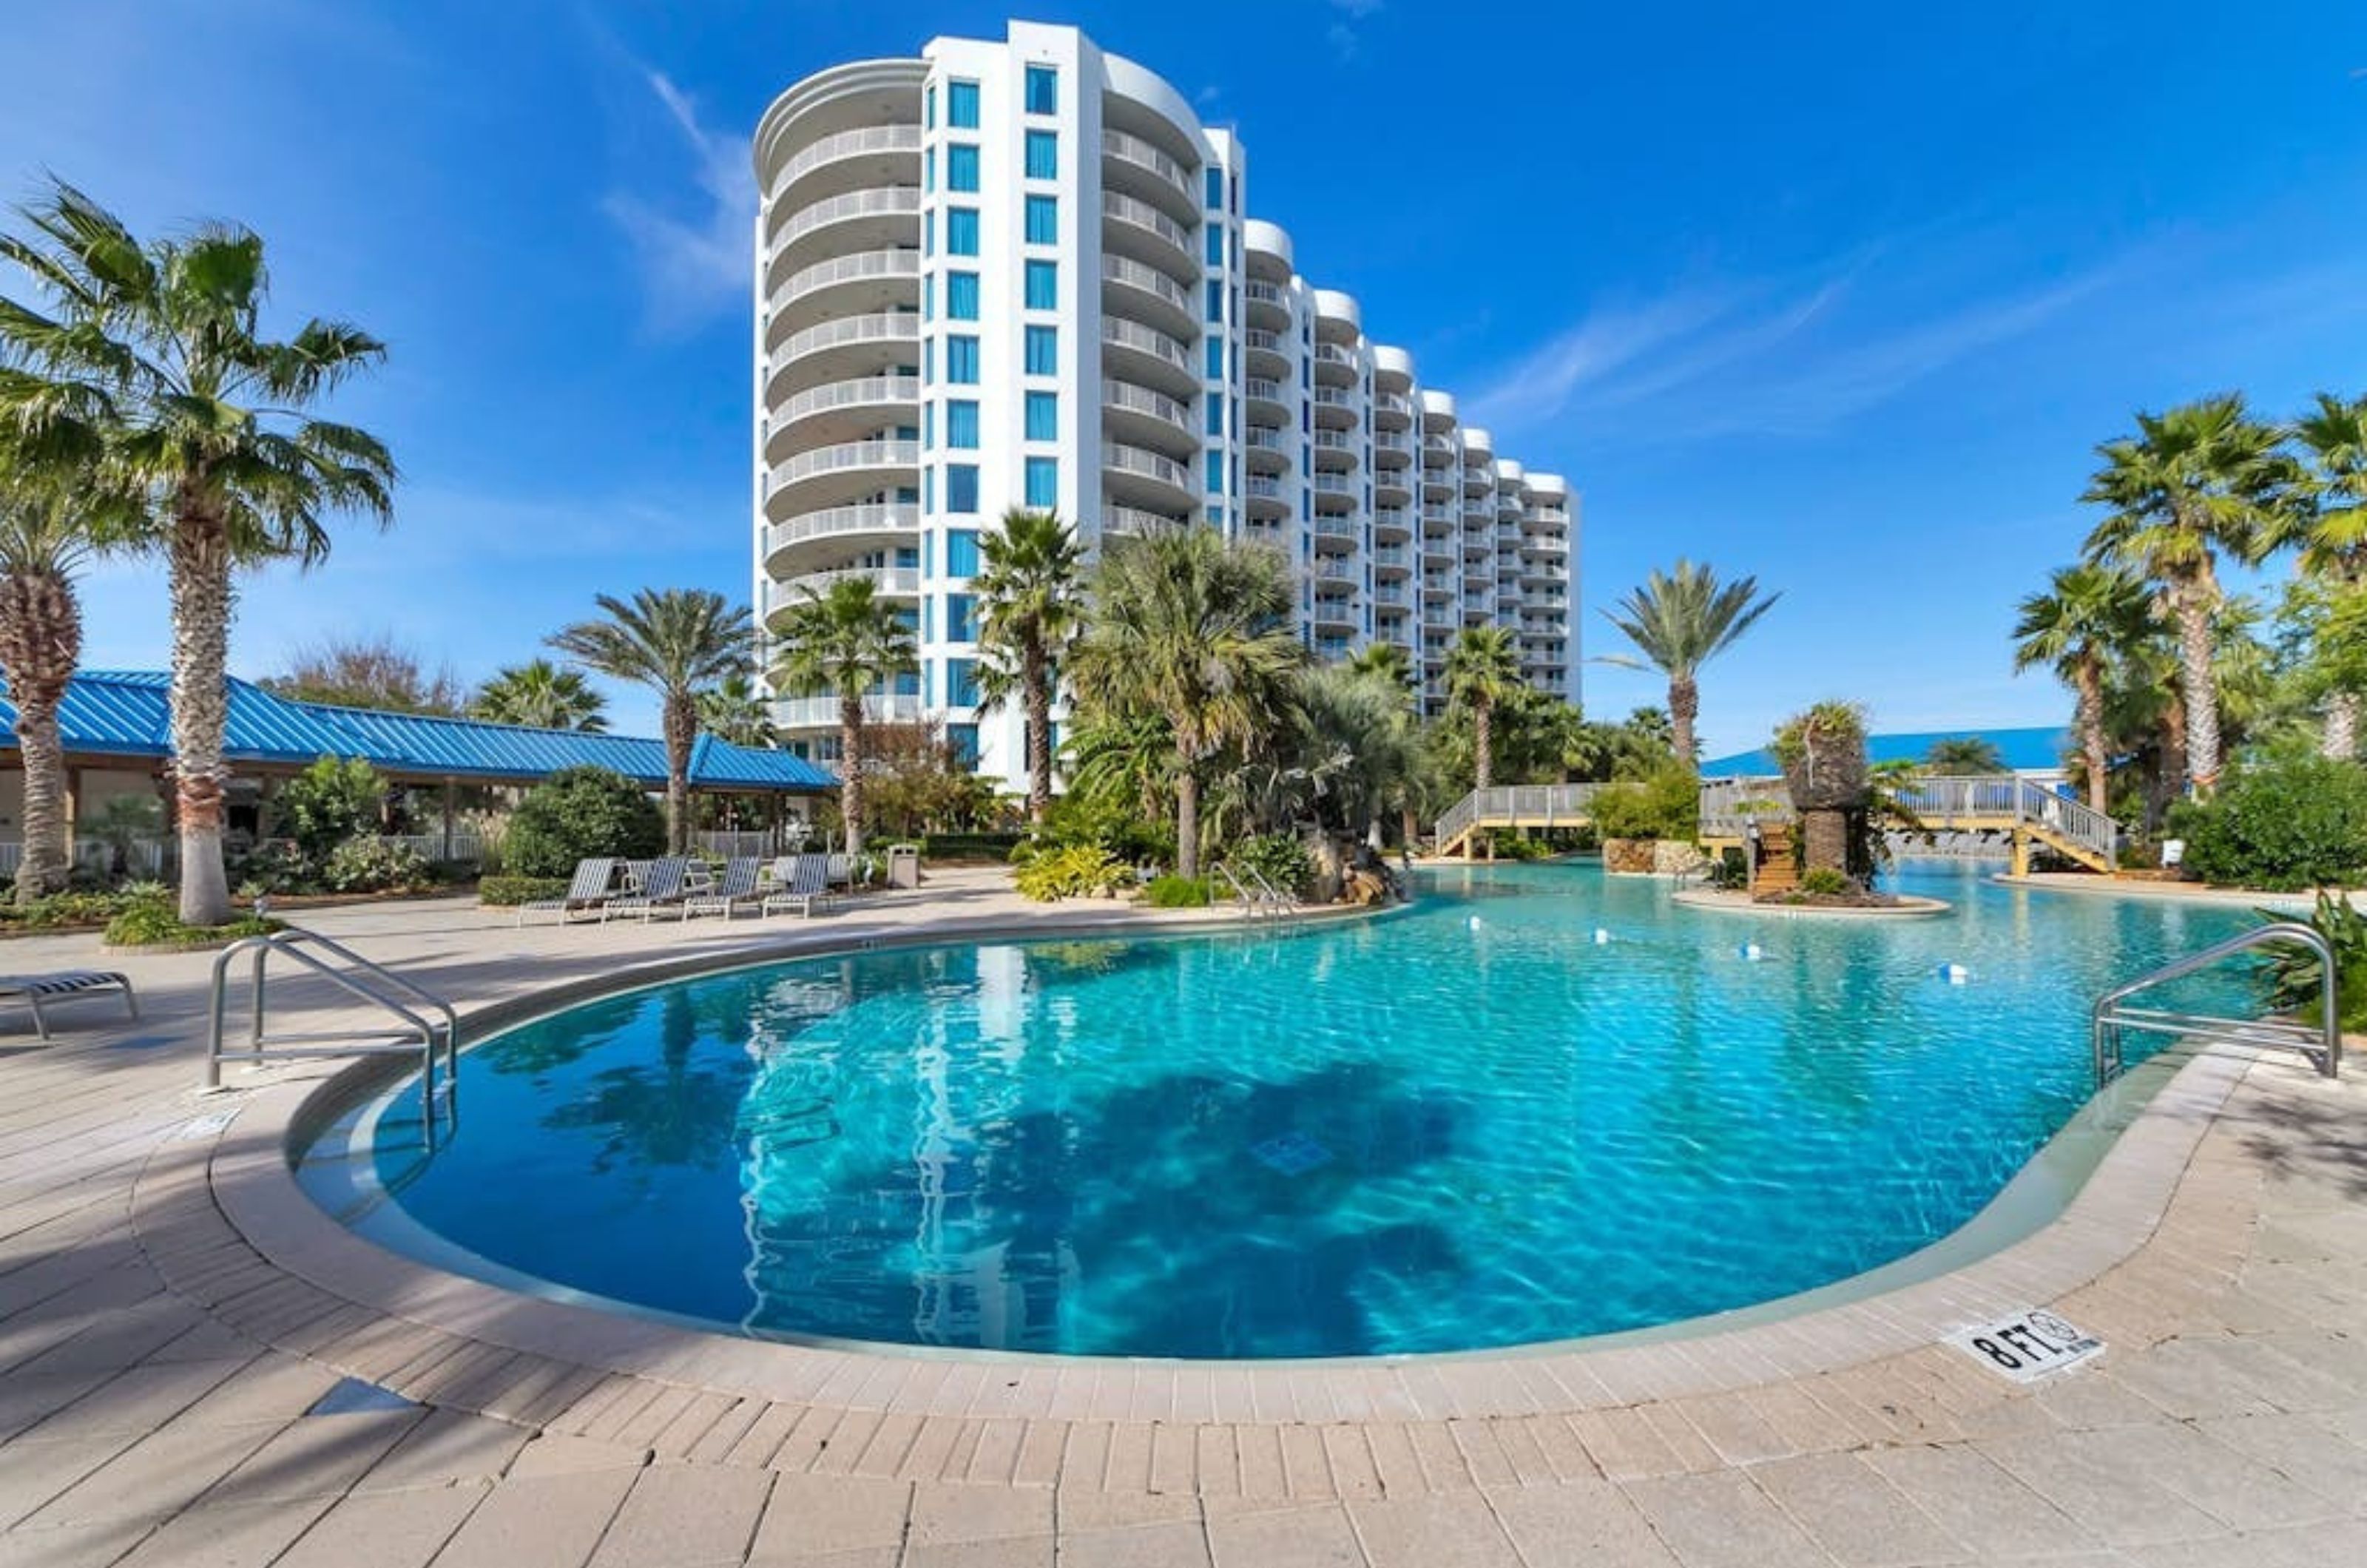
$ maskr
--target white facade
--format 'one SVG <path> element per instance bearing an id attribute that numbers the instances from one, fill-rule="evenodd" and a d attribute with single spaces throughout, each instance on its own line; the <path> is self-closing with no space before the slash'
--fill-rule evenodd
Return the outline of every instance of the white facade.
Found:
<path id="1" fill-rule="evenodd" d="M 1206 128 L 1168 84 L 1065 27 L 1012 22 L 1006 42 L 938 38 L 917 59 L 855 62 L 810 75 L 776 99 L 757 130 L 755 604 L 764 626 L 836 572 L 865 570 L 912 615 L 923 671 L 874 701 L 880 717 L 935 716 L 1016 789 L 1026 774 L 1020 715 L 976 713 L 968 585 L 977 537 L 1013 506 L 1054 507 L 1086 537 L 1195 522 L 1279 548 L 1299 571 L 1301 633 L 1327 659 L 1387 640 L 1413 655 L 1430 712 L 1443 707 L 1442 659 L 1456 630 L 1492 622 L 1518 631 L 1524 671 L 1536 685 L 1576 701 L 1575 503 L 1565 481 L 1496 456 L 1488 433 L 1458 424 L 1452 397 L 1421 384 L 1410 355 L 1368 338 L 1353 298 L 1308 284 L 1282 229 L 1244 216 L 1246 157 L 1229 133 Z M 833 703 L 781 703 L 792 740 L 826 756 L 835 744 Z"/>

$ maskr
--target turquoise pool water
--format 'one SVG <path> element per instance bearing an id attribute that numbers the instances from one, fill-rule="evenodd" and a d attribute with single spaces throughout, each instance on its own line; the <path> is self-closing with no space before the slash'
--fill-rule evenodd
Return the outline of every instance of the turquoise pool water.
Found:
<path id="1" fill-rule="evenodd" d="M 2006 890 L 1956 867 L 1911 867 L 1897 882 L 1957 906 L 1932 920 L 1865 923 L 1748 918 L 1675 908 L 1664 886 L 1558 864 L 1434 875 L 1417 908 L 1374 923 L 1282 933 L 889 950 L 744 970 L 613 997 L 507 1032 L 470 1053 L 458 1135 L 424 1158 L 411 1095 L 392 1094 L 346 1122 L 387 1201 L 358 1197 L 334 1133 L 314 1147 L 304 1179 L 367 1234 L 497 1280 L 515 1276 L 754 1333 L 1073 1353 L 1253 1358 L 1459 1350 L 1546 1341 L 1664 1323 L 1774 1298 L 1867 1270 L 1941 1238 L 1976 1214 L 2089 1097 L 2086 1007 L 2101 989 L 2248 923 L 2244 912 Z"/>

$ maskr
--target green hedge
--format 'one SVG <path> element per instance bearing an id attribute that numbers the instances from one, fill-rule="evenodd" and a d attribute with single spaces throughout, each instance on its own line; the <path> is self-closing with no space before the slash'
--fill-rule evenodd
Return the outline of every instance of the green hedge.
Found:
<path id="1" fill-rule="evenodd" d="M 2209 800 L 2180 804 L 2171 814 L 2169 835 L 2186 840 L 2185 866 L 2207 883 L 2267 890 L 2300 890 L 2318 886 L 2354 886 L 2367 881 L 2367 767 L 2313 756 L 2281 760 L 2244 769 Z"/>
<path id="2" fill-rule="evenodd" d="M 1152 878 L 1146 890 L 1147 903 L 1158 908 L 1205 908 L 1211 904 L 1211 890 L 1207 879 L 1163 875 Z"/>
<path id="3" fill-rule="evenodd" d="M 484 877 L 479 884 L 480 901 L 485 906 L 514 907 L 537 900 L 560 898 L 565 896 L 571 885 L 569 878 L 504 875 Z"/>

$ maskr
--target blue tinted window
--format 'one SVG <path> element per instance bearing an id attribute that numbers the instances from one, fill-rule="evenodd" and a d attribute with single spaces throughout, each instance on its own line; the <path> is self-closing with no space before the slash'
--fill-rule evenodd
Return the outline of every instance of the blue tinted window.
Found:
<path id="1" fill-rule="evenodd" d="M 1220 280 L 1211 279 L 1206 283 L 1206 297 L 1205 320 L 1212 323 L 1222 322 L 1223 317 L 1224 286 Z"/>
<path id="2" fill-rule="evenodd" d="M 1213 164 L 1206 168 L 1204 176 L 1205 204 L 1209 209 L 1219 210 L 1223 208 L 1224 175 L 1221 169 Z"/>
<path id="3" fill-rule="evenodd" d="M 974 770 L 978 764 L 980 750 L 979 727 L 974 724 L 949 724 L 945 727 L 946 739 L 957 762 L 962 767 Z"/>
<path id="4" fill-rule="evenodd" d="M 977 321 L 980 313 L 980 279 L 978 274 L 971 272 L 954 272 L 947 275 L 946 309 L 948 319 L 958 321 Z"/>
<path id="5" fill-rule="evenodd" d="M 1025 306 L 1031 310 L 1052 310 L 1058 307 L 1058 264 L 1052 261 L 1031 259 L 1025 263 Z"/>
<path id="6" fill-rule="evenodd" d="M 961 514 L 975 513 L 979 509 L 979 470 L 975 465 L 953 464 L 946 468 L 946 509 L 948 513 Z"/>
<path id="7" fill-rule="evenodd" d="M 1058 459 L 1047 457 L 1031 457 L 1025 460 L 1025 505 L 1036 508 L 1051 508 L 1058 504 Z"/>
<path id="8" fill-rule="evenodd" d="M 934 254 L 935 213 L 932 210 L 923 210 L 922 229 L 922 253 L 924 257 Z"/>
<path id="9" fill-rule="evenodd" d="M 947 121 L 950 127 L 957 129 L 977 129 L 980 123 L 980 89 L 976 82 L 955 81 L 948 84 L 947 99 Z"/>
<path id="10" fill-rule="evenodd" d="M 1054 375 L 1058 373 L 1057 329 L 1053 327 L 1030 325 L 1025 329 L 1025 373 L 1031 375 Z"/>
<path id="11" fill-rule="evenodd" d="M 953 449 L 975 449 L 979 446 L 980 428 L 980 405 L 975 400 L 957 400 L 946 404 L 946 445 Z"/>
<path id="12" fill-rule="evenodd" d="M 936 88 L 933 85 L 924 89 L 924 129 L 934 130 L 936 122 Z"/>
<path id="13" fill-rule="evenodd" d="M 957 529 L 949 531 L 946 536 L 946 576 L 957 579 L 973 576 L 978 572 L 980 561 L 977 535 L 973 530 Z"/>
<path id="14" fill-rule="evenodd" d="M 1029 65 L 1025 73 L 1025 112 L 1032 115 L 1051 115 L 1057 113 L 1057 71 L 1049 66 Z"/>
<path id="15" fill-rule="evenodd" d="M 1220 336 L 1211 335 L 1204 340 L 1206 373 L 1209 379 L 1222 379 L 1225 373 L 1224 341 Z"/>
<path id="16" fill-rule="evenodd" d="M 1025 149 L 1025 176 L 1033 179 L 1055 179 L 1058 175 L 1058 135 L 1052 131 L 1032 130 L 1026 132 Z"/>
<path id="17" fill-rule="evenodd" d="M 1025 439 L 1032 441 L 1049 441 L 1058 439 L 1058 396 L 1053 392 L 1031 391 L 1025 394 Z"/>
<path id="18" fill-rule="evenodd" d="M 946 344 L 946 380 L 952 384 L 973 385 L 979 383 L 979 339 L 974 336 L 956 334 L 948 337 Z"/>
<path id="19" fill-rule="evenodd" d="M 924 449 L 934 445 L 934 404 L 924 404 L 923 408 L 923 418 L 921 442 Z"/>
<path id="20" fill-rule="evenodd" d="M 1211 451 L 1206 454 L 1206 491 L 1212 494 L 1221 494 L 1224 490 L 1224 455 L 1217 451 Z"/>
<path id="21" fill-rule="evenodd" d="M 1054 197 L 1030 195 L 1025 199 L 1025 240 L 1027 243 L 1050 245 L 1058 243 L 1058 199 Z"/>
<path id="22" fill-rule="evenodd" d="M 947 146 L 946 180 L 948 191 L 976 193 L 980 187 L 980 150 L 976 145 L 958 143 Z"/>
<path id="23" fill-rule="evenodd" d="M 946 640 L 956 642 L 968 642 L 976 640 L 975 617 L 976 597 L 968 593 L 954 593 L 946 596 Z"/>
<path id="24" fill-rule="evenodd" d="M 954 659 L 947 661 L 947 705 L 954 706 L 973 706 L 979 701 L 975 676 L 976 660 L 967 659 Z M 972 754 L 970 761 L 974 762 L 976 728 L 973 725 L 970 728 Z"/>
<path id="25" fill-rule="evenodd" d="M 932 148 L 924 151 L 923 188 L 924 192 L 934 192 L 935 188 L 935 150 Z"/>
<path id="26" fill-rule="evenodd" d="M 1206 227 L 1205 258 L 1207 265 L 1222 268 L 1225 258 L 1224 230 L 1220 225 L 1211 223 Z"/>
<path id="27" fill-rule="evenodd" d="M 1214 436 L 1223 434 L 1225 401 L 1213 394 L 1206 398 L 1205 434 Z"/>
<path id="28" fill-rule="evenodd" d="M 980 254 L 979 215 L 977 209 L 955 207 L 946 209 L 946 251 L 949 255 L 974 256 Z"/>

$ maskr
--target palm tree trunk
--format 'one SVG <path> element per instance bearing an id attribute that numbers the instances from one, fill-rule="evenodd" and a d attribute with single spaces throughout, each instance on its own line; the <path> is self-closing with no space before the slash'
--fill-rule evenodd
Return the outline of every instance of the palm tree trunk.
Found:
<path id="1" fill-rule="evenodd" d="M 1025 720 L 1030 758 L 1029 806 L 1031 820 L 1039 828 L 1044 823 L 1051 796 L 1052 760 L 1050 753 L 1050 685 L 1042 647 L 1031 641 L 1025 651 L 1023 674 L 1026 709 Z"/>
<path id="2" fill-rule="evenodd" d="M 0 667 L 17 711 L 16 726 L 24 770 L 22 817 L 23 852 L 15 883 L 17 901 L 25 905 L 67 886 L 72 866 L 65 818 L 66 775 L 56 713 L 81 655 L 82 629 L 79 606 L 70 581 L 57 571 L 28 571 L 0 581 Z"/>
<path id="3" fill-rule="evenodd" d="M 2329 759 L 2350 761 L 2357 755 L 2361 704 L 2357 693 L 2338 691 L 2329 697 L 2324 720 L 2321 746 L 2323 755 Z"/>
<path id="4" fill-rule="evenodd" d="M 1178 874 L 1185 879 L 1196 878 L 1199 874 L 1199 782 L 1189 760 L 1183 760 L 1176 783 L 1177 797 Z"/>
<path id="5" fill-rule="evenodd" d="M 664 698 L 662 719 L 668 766 L 666 802 L 669 854 L 686 854 L 691 840 L 687 772 L 697 732 L 696 700 L 687 693 L 671 692 Z"/>
<path id="6" fill-rule="evenodd" d="M 2159 758 L 2149 826 L 2157 827 L 2166 818 L 2169 805 L 2181 794 L 2189 765 L 2188 723 L 2183 699 L 2173 690 L 2164 709 L 2159 743 Z"/>
<path id="7" fill-rule="evenodd" d="M 2210 607 L 2198 593 L 2191 592 L 2179 595 L 2176 607 L 2181 661 L 2181 694 L 2185 711 L 2188 773 L 2196 794 L 2207 795 L 2215 788 L 2221 769 L 2221 738 L 2216 685 L 2213 666 L 2214 642 Z"/>
<path id="8" fill-rule="evenodd" d="M 232 912 L 223 856 L 224 799 L 230 773 L 223 757 L 228 703 L 226 660 L 232 601 L 231 548 L 223 520 L 184 494 L 169 547 L 170 595 L 173 627 L 171 707 L 172 771 L 180 850 L 180 920 L 199 928 L 224 924 Z"/>
<path id="9" fill-rule="evenodd" d="M 860 693 L 842 694 L 840 698 L 841 740 L 842 809 L 847 854 L 851 857 L 860 852 L 862 841 L 862 735 L 864 725 L 863 697 Z"/>
<path id="10" fill-rule="evenodd" d="M 2099 813 L 2109 813 L 2109 760 L 2103 720 L 2102 671 L 2101 656 L 2090 648 L 2080 660 L 2076 671 L 2078 722 L 2082 745 L 2090 806 Z"/>
<path id="11" fill-rule="evenodd" d="M 1492 703 L 1482 697 L 1473 701 L 1475 753 L 1475 788 L 1482 790 L 1489 788 L 1492 768 Z"/>
<path id="12" fill-rule="evenodd" d="M 1689 674 L 1671 673 L 1669 683 L 1669 702 L 1673 748 L 1677 762 L 1688 770 L 1693 769 L 1696 754 L 1695 723 L 1698 712 L 1698 689 L 1696 681 Z"/>

